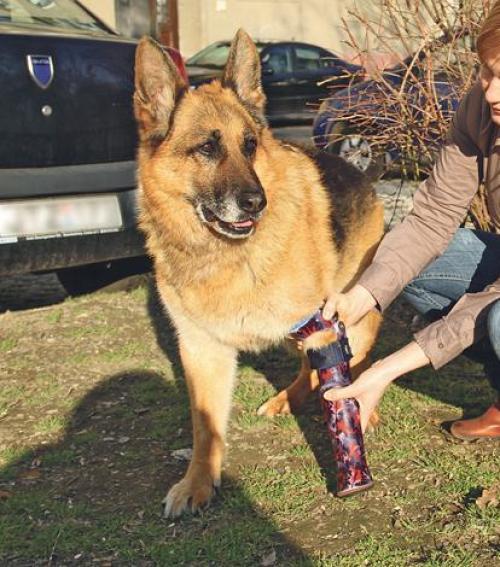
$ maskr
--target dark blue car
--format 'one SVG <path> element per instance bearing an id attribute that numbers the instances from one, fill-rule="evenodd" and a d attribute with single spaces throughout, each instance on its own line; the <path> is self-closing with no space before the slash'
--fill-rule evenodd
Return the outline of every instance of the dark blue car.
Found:
<path id="1" fill-rule="evenodd" d="M 136 155 L 137 137 L 132 107 L 134 57 L 137 41 L 116 34 L 73 0 L 0 0 L 0 89 L 2 96 L 0 114 L 0 276 L 32 272 L 56 271 L 67 292 L 76 293 L 109 281 L 132 265 L 147 266 L 142 236 L 136 228 Z M 179 66 L 183 64 L 179 55 L 169 50 Z"/>
<path id="2" fill-rule="evenodd" d="M 262 68 L 262 85 L 266 98 L 266 114 L 271 124 L 309 122 L 313 120 L 313 107 L 326 97 L 334 88 L 343 88 L 362 71 L 362 67 L 347 62 L 323 47 L 302 42 L 292 41 L 262 41 L 256 40 L 255 44 L 260 56 Z M 186 64 L 190 85 L 195 87 L 221 77 L 225 66 L 231 43 L 230 41 L 218 41 L 205 48 L 188 59 Z"/>
<path id="3" fill-rule="evenodd" d="M 395 134 L 405 128 L 408 133 L 408 146 L 412 146 L 411 136 L 414 129 L 425 127 L 427 146 L 439 145 L 439 139 L 442 133 L 442 124 L 447 123 L 458 106 L 460 87 L 445 71 L 433 73 L 432 81 L 428 80 L 423 64 L 410 66 L 409 60 L 405 60 L 402 64 L 387 70 L 377 79 L 366 80 L 335 92 L 321 104 L 313 124 L 313 138 L 317 147 L 326 149 L 346 159 L 364 171 L 373 168 L 382 170 L 401 157 L 400 137 Z M 425 123 L 433 116 L 440 113 L 443 118 L 438 123 Z M 429 105 L 435 105 L 433 111 L 427 112 Z M 433 95 L 427 95 L 433 91 Z"/>

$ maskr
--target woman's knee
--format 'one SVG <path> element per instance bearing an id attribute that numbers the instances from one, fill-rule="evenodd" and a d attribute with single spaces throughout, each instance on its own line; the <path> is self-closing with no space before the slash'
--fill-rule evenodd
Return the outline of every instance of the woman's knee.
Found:
<path id="1" fill-rule="evenodd" d="M 497 300 L 490 309 L 488 316 L 487 323 L 488 333 L 492 347 L 496 354 L 500 360 L 500 300 Z"/>
<path id="2" fill-rule="evenodd" d="M 451 303 L 450 299 L 438 294 L 427 288 L 426 280 L 416 279 L 406 285 L 402 292 L 402 297 L 422 315 L 433 317 L 445 312 L 450 307 Z"/>

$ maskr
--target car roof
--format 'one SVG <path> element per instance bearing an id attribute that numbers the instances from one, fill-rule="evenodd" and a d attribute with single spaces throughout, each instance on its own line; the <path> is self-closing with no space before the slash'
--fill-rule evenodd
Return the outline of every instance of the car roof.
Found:
<path id="1" fill-rule="evenodd" d="M 266 47 L 272 45 L 292 45 L 310 47 L 317 48 L 334 54 L 331 49 L 319 45 L 306 42 L 293 40 L 271 39 L 266 39 L 252 38 L 254 43 L 260 46 Z M 206 47 L 213 45 L 230 45 L 232 40 L 219 40 L 210 44 Z"/>

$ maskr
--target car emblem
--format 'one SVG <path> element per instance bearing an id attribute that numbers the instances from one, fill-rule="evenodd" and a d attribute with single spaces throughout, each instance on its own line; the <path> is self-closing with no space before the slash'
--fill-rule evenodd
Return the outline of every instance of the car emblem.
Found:
<path id="1" fill-rule="evenodd" d="M 38 86 L 43 89 L 47 89 L 50 85 L 54 76 L 54 70 L 52 57 L 47 55 L 27 55 L 27 65 L 31 77 Z"/>

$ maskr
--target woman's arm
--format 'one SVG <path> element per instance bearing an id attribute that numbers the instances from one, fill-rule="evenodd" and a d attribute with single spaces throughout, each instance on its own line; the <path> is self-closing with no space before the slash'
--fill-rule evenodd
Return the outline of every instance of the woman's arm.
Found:
<path id="1" fill-rule="evenodd" d="M 356 398 L 360 404 L 361 423 L 363 431 L 365 430 L 370 416 L 377 406 L 385 391 L 391 382 L 404 374 L 429 364 L 429 359 L 421 348 L 416 342 L 412 342 L 394 353 L 378 361 L 356 379 L 353 384 L 344 388 L 332 388 L 325 392 L 324 398 L 333 401 L 346 398 Z"/>
<path id="2" fill-rule="evenodd" d="M 484 127 L 484 96 L 480 84 L 476 83 L 461 101 L 450 126 L 446 140 L 441 149 L 429 177 L 420 185 L 414 196 L 413 208 L 401 224 L 396 225 L 383 239 L 370 266 L 364 272 L 358 281 L 374 297 L 382 311 L 393 301 L 405 286 L 411 280 L 444 251 L 468 211 L 471 202 L 479 187 L 478 159 L 482 155 L 478 145 L 480 127 Z"/>

